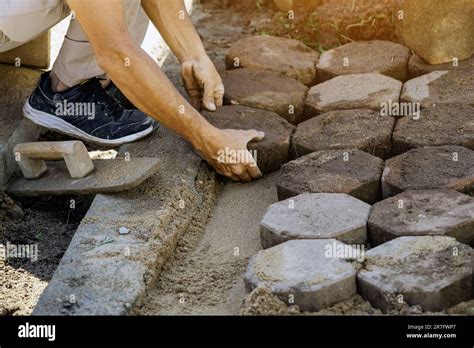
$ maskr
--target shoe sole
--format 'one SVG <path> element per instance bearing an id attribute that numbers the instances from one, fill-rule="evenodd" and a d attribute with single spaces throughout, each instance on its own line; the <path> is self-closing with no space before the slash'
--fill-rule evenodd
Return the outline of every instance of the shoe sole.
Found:
<path id="1" fill-rule="evenodd" d="M 29 100 L 27 100 L 23 108 L 23 112 L 25 117 L 35 124 L 51 130 L 89 142 L 101 145 L 118 146 L 136 141 L 150 134 L 155 130 L 153 125 L 143 131 L 120 138 L 111 140 L 103 139 L 90 135 L 65 121 L 55 116 L 35 109 L 30 105 Z"/>

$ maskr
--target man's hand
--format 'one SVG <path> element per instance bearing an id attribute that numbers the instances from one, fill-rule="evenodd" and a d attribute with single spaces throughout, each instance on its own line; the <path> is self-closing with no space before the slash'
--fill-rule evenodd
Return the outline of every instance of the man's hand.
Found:
<path id="1" fill-rule="evenodd" d="M 252 130 L 234 130 L 230 129 L 222 130 L 216 129 L 213 133 L 208 136 L 202 146 L 196 146 L 197 150 L 206 161 L 215 168 L 218 173 L 228 177 L 235 181 L 239 181 L 248 182 L 254 179 L 260 178 L 262 174 L 250 152 L 247 149 L 247 144 L 252 141 L 261 141 L 266 136 L 263 132 Z"/>
<path id="2" fill-rule="evenodd" d="M 204 54 L 195 59 L 187 60 L 182 62 L 182 68 L 181 72 L 185 87 L 191 101 L 191 104 L 198 110 L 200 110 L 202 104 L 208 111 L 214 111 L 223 104 L 224 86 L 221 78 L 214 65 L 207 55 Z"/>

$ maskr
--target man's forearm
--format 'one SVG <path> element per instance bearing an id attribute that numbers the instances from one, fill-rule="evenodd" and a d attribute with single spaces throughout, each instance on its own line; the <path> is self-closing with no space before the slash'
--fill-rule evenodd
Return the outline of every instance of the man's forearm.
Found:
<path id="1" fill-rule="evenodd" d="M 150 19 L 159 31 L 161 35 L 181 63 L 187 60 L 195 59 L 201 55 L 206 54 L 201 40 L 193 25 L 193 24 L 186 10 L 184 0 L 141 0 L 142 6 Z"/>
<path id="2" fill-rule="evenodd" d="M 104 62 L 104 69 L 119 88 L 130 100 L 135 106 L 167 127 L 190 141 L 199 151 L 202 147 L 203 138 L 216 130 L 208 123 L 186 100 L 176 89 L 154 61 L 142 50 L 137 46 L 131 46 L 119 56 L 113 55 Z"/>

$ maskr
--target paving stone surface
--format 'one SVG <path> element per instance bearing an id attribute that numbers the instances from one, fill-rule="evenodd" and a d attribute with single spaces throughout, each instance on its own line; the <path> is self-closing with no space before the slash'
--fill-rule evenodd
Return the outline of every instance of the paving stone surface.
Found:
<path id="1" fill-rule="evenodd" d="M 450 62 L 454 56 L 463 59 L 469 58 L 474 52 L 474 22 L 472 21 L 474 9 L 474 4 L 471 0 L 451 1 L 444 1 L 428 2 L 424 0 L 413 0 L 401 2 L 401 9 L 403 12 L 403 20 L 399 21 L 399 31 L 401 36 L 402 42 L 430 64 L 438 64 Z"/>
<path id="2" fill-rule="evenodd" d="M 290 154 L 292 158 L 297 158 L 301 156 L 318 150 L 333 149 L 345 149 L 349 148 L 358 149 L 372 154 L 378 157 L 385 159 L 389 157 L 391 152 L 391 139 L 392 133 L 395 123 L 395 119 L 389 116 L 383 116 L 379 113 L 368 109 L 354 109 L 350 110 L 336 110 L 325 113 L 299 124 L 292 139 L 291 150 Z"/>
<path id="3" fill-rule="evenodd" d="M 52 162 L 47 162 L 48 171 L 39 180 L 28 180 L 23 177 L 14 180 L 7 188 L 6 192 L 13 196 L 31 197 L 49 195 L 84 195 L 100 193 L 111 193 L 125 191 L 137 186 L 142 183 L 156 172 L 159 168 L 159 160 L 154 158 L 138 158 L 133 157 L 126 161 L 122 159 L 104 160 L 93 160 L 95 169 L 91 174 L 81 179 L 72 179 L 66 166 L 64 161 Z"/>
<path id="4" fill-rule="evenodd" d="M 311 88 L 306 99 L 305 108 L 306 118 L 310 118 L 325 112 L 334 110 L 364 108 L 380 112 L 382 103 L 398 103 L 402 84 L 401 82 L 392 78 L 379 74 L 369 73 L 371 74 L 356 74 L 339 76 L 315 86 Z"/>
<path id="5" fill-rule="evenodd" d="M 474 245 L 474 198 L 450 189 L 439 189 L 435 190 L 413 190 L 404 192 L 375 204 L 369 218 L 368 227 L 369 241 L 372 247 L 401 236 L 442 235 L 452 237 L 465 244 Z"/>
<path id="6" fill-rule="evenodd" d="M 351 150 L 325 150 L 314 152 L 292 161 L 283 166 L 280 179 L 277 185 L 278 199 L 283 200 L 304 193 L 346 193 L 367 203 L 372 204 L 379 200 L 381 196 L 380 183 L 380 179 L 383 168 L 383 160 L 360 150 L 349 149 Z"/>
<path id="7" fill-rule="evenodd" d="M 292 124 L 297 124 L 303 121 L 304 103 L 308 90 L 308 88 L 297 80 L 264 70 L 254 69 L 237 69 L 226 71 L 222 76 L 225 88 L 225 103 L 233 105 L 237 104 L 275 112 Z"/>
<path id="8" fill-rule="evenodd" d="M 321 82 L 332 79 L 337 76 L 352 74 L 375 73 L 379 73 L 393 78 L 402 82 L 408 79 L 407 65 L 411 54 L 409 49 L 399 44 L 393 42 L 380 40 L 372 41 L 357 41 L 349 43 L 327 51 L 321 54 L 319 62 L 317 66 L 317 80 Z"/>
<path id="9" fill-rule="evenodd" d="M 303 311 L 318 311 L 334 304 L 348 299 L 356 293 L 356 272 L 351 263 L 336 257 L 328 257 L 327 249 L 335 245 L 344 245 L 338 241 L 329 239 L 330 240 L 293 240 L 262 251 L 251 258 L 244 277 L 247 290 L 250 291 L 257 287 L 265 287 L 270 288 L 272 292 L 286 302 L 290 303 L 290 297 L 294 296 L 294 304 L 298 305 Z"/>
<path id="10" fill-rule="evenodd" d="M 390 159 L 386 161 L 384 171 L 382 177 L 382 191 L 384 197 L 389 197 L 410 189 L 425 189 L 450 188 L 470 195 L 474 194 L 474 151 L 468 149 L 460 146 L 450 145 L 452 146 L 444 146 L 426 147 L 413 149 L 403 154 Z"/>
<path id="11" fill-rule="evenodd" d="M 316 82 L 316 65 L 320 54 L 296 40 L 264 35 L 245 38 L 236 42 L 229 50 L 226 55 L 226 63 L 227 69 L 244 68 L 255 68 L 269 70 L 295 79 L 308 86 L 313 86 Z"/>
<path id="12" fill-rule="evenodd" d="M 472 271 L 471 260 L 474 251 L 467 245 L 460 243 L 451 237 L 439 236 L 422 236 L 420 237 L 401 237 L 381 245 L 366 252 L 363 268 L 358 274 L 357 279 L 359 293 L 374 306 L 386 312 L 397 306 L 397 300 L 402 299 L 410 305 L 418 305 L 425 311 L 441 311 L 471 298 L 472 294 Z"/>
<path id="13" fill-rule="evenodd" d="M 261 228 L 260 232 L 262 248 L 268 248 L 292 239 L 335 239 L 348 244 L 365 244 L 367 240 L 367 222 L 371 208 L 371 206 L 347 194 L 327 193 L 316 193 L 312 194 L 306 193 L 271 205 L 260 223 Z"/>
<path id="14" fill-rule="evenodd" d="M 433 106 L 446 105 L 458 103 L 474 106 L 474 68 L 461 70 L 451 71 L 436 71 L 410 80 L 404 84 L 401 95 L 401 102 L 419 103 L 422 108 Z"/>
<path id="15" fill-rule="evenodd" d="M 281 166 L 288 161 L 290 137 L 295 128 L 285 120 L 275 113 L 268 111 L 235 105 L 221 107 L 215 112 L 203 112 L 204 117 L 212 124 L 221 129 L 238 129 L 247 130 L 254 129 L 265 132 L 266 136 L 262 142 L 252 142 L 248 144 L 248 149 L 251 151 L 252 155 L 256 154 L 258 167 L 264 173 L 271 172 L 280 169 Z"/>
<path id="16" fill-rule="evenodd" d="M 400 118 L 397 122 L 393 135 L 393 152 L 395 155 L 400 154 L 414 148 L 428 146 L 453 145 L 459 145 L 474 150 L 474 107 L 467 105 L 454 104 L 422 109 L 418 118 L 410 116 Z"/>
<path id="17" fill-rule="evenodd" d="M 410 59 L 408 65 L 408 71 L 409 79 L 411 79 L 436 71 L 462 70 L 466 69 L 468 70 L 474 68 L 474 57 L 469 59 L 452 61 L 447 63 L 432 65 L 428 63 L 417 55 L 413 54 Z"/>

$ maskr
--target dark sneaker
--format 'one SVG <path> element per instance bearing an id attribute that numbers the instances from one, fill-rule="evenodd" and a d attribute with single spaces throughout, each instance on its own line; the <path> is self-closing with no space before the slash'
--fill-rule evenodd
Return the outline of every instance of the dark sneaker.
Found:
<path id="1" fill-rule="evenodd" d="M 104 89 L 108 95 L 112 97 L 123 109 L 128 109 L 130 110 L 137 109 L 129 100 L 111 80 L 107 87 L 104 88 Z M 159 127 L 159 122 L 151 118 L 150 118 L 153 125 L 155 129 Z"/>
<path id="2" fill-rule="evenodd" d="M 137 109 L 112 81 L 111 80 L 107 87 L 104 88 L 107 94 L 113 98 L 117 103 L 119 103 L 122 108 L 127 109 Z"/>
<path id="3" fill-rule="evenodd" d="M 119 104 L 104 91 L 98 79 L 94 78 L 74 87 L 63 93 L 55 93 L 50 90 L 49 72 L 42 75 L 38 86 L 26 102 L 23 109 L 25 117 L 40 126 L 86 141 L 103 145 L 116 146 L 135 141 L 151 133 L 155 128 L 154 122 L 147 115 L 136 109 L 132 110 L 123 109 Z"/>

